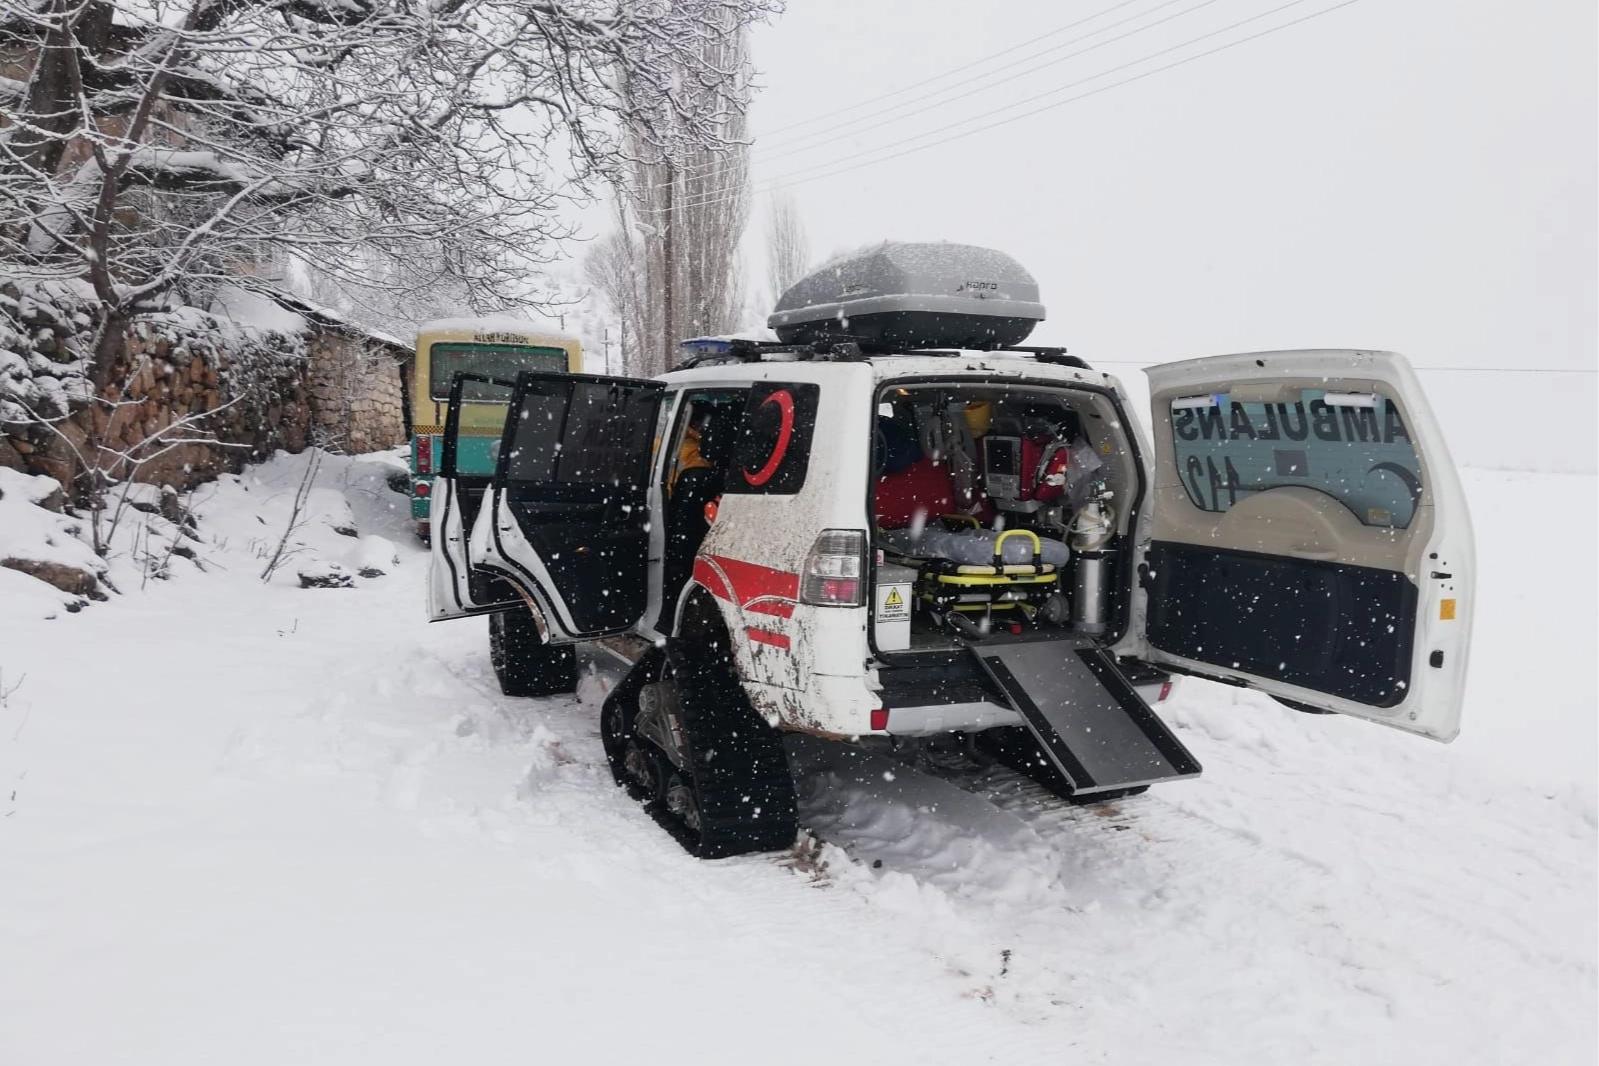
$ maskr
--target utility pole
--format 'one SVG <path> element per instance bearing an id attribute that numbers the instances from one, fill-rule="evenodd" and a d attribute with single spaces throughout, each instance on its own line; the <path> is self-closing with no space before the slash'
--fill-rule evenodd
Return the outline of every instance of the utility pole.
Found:
<path id="1" fill-rule="evenodd" d="M 665 207 L 662 227 L 663 273 L 663 333 L 658 350 L 662 365 L 659 370 L 664 372 L 667 356 L 676 340 L 677 317 L 675 276 L 676 260 L 674 248 L 675 226 L 674 207 L 675 191 L 675 175 L 673 162 L 667 161 L 665 165 Z M 646 366 L 650 366 L 650 373 L 656 373 L 652 365 L 658 353 L 650 353 L 646 359 Z"/>

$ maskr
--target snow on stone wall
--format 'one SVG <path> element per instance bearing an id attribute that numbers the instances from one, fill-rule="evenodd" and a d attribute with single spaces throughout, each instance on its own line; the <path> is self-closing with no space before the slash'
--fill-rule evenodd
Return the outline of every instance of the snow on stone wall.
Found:
<path id="1" fill-rule="evenodd" d="M 295 453 L 318 441 L 348 453 L 391 447 L 405 439 L 398 358 L 405 352 L 293 316 L 274 320 L 273 327 L 235 321 L 190 308 L 141 315 L 125 333 L 103 402 L 94 405 L 90 366 L 95 328 L 91 301 L 69 285 L 22 287 L 0 284 L 0 466 L 50 476 L 67 486 L 90 460 L 91 435 L 103 445 L 98 462 L 114 477 L 184 489 L 280 449 Z"/>

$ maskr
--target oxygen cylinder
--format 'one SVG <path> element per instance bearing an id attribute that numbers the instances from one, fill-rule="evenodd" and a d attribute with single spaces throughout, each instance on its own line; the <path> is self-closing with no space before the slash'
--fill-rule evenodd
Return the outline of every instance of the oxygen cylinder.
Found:
<path id="1" fill-rule="evenodd" d="M 1102 482 L 1096 482 L 1089 499 L 1073 518 L 1068 533 L 1074 561 L 1073 627 L 1084 635 L 1100 635 L 1105 633 L 1110 581 L 1113 570 L 1114 550 L 1108 547 L 1114 530 L 1115 511 L 1108 503 L 1113 494 Z"/>

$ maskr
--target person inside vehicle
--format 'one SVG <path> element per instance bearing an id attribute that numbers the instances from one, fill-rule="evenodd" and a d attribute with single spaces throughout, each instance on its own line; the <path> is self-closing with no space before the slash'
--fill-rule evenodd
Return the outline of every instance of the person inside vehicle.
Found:
<path id="1" fill-rule="evenodd" d="M 675 491 L 678 479 L 688 470 L 711 467 L 710 461 L 705 458 L 701 450 L 701 439 L 704 425 L 713 416 L 714 408 L 708 408 L 696 413 L 685 431 L 684 436 L 679 448 L 678 455 L 671 482 L 668 487 L 669 496 Z"/>
<path id="2" fill-rule="evenodd" d="M 737 430 L 738 412 L 709 407 L 694 416 L 679 451 L 679 461 L 669 489 L 666 529 L 667 539 L 663 583 L 669 593 L 682 588 L 692 570 L 693 560 L 710 526 L 706 505 L 720 497 Z"/>

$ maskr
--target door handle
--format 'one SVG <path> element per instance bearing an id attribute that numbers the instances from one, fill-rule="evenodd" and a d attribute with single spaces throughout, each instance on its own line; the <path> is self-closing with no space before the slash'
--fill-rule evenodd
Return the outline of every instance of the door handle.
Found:
<path id="1" fill-rule="evenodd" d="M 1339 553 L 1335 550 L 1322 548 L 1306 545 L 1296 545 L 1288 549 L 1288 553 L 1293 557 L 1310 560 L 1329 560 L 1337 558 Z"/>

